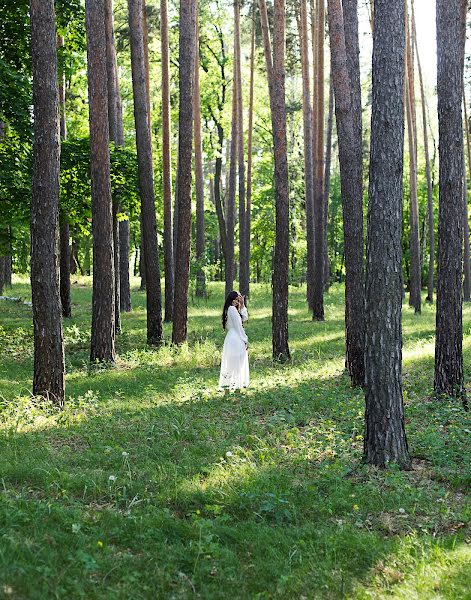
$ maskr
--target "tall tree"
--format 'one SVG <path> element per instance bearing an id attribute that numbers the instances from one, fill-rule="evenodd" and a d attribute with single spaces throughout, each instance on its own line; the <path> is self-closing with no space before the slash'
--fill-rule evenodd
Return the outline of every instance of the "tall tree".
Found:
<path id="1" fill-rule="evenodd" d="M 435 234 L 433 204 L 433 191 L 428 136 L 428 132 L 427 111 L 423 77 L 418 46 L 415 22 L 414 2 L 412 1 L 411 5 L 412 13 L 412 26 L 419 78 L 422 113 L 422 121 L 424 141 L 424 147 L 427 189 L 427 212 L 429 247 L 428 286 L 428 291 L 426 301 L 433 302 L 434 278 L 435 250 Z"/>
<path id="2" fill-rule="evenodd" d="M 64 214 L 59 214 L 60 231 L 59 229 L 60 265 L 60 292 L 62 311 L 63 317 L 71 317 L 70 278 L 70 239 L 69 224 Z M 65 102 L 65 71 L 63 65 L 59 70 L 59 103 L 60 125 L 60 136 L 62 141 L 67 139 L 66 113 Z M 64 44 L 64 40 L 63 36 L 57 36 L 57 48 L 63 48 Z"/>
<path id="3" fill-rule="evenodd" d="M 276 216 L 275 237 L 275 248 L 273 260 L 273 271 L 272 346 L 274 359 L 283 362 L 290 359 L 288 340 L 288 310 L 289 238 L 289 196 L 286 130 L 285 81 L 285 4 L 284 0 L 275 0 L 274 5 L 273 34 L 273 56 L 271 49 L 267 11 L 265 0 L 259 0 L 261 22 L 267 71 L 268 77 L 274 152 L 274 171 Z"/>
<path id="4" fill-rule="evenodd" d="M 304 170 L 305 192 L 306 231 L 307 253 L 307 270 L 306 277 L 308 289 L 309 308 L 313 309 L 314 270 L 314 218 L 313 214 L 314 206 L 314 192 L 313 135 L 312 106 L 311 102 L 308 41 L 307 4 L 307 0 L 300 0 L 300 12 L 298 23 L 300 42 L 302 74 L 302 87 L 303 91 L 302 96 L 304 140 Z"/>
<path id="5" fill-rule="evenodd" d="M 249 98 L 248 128 L 247 159 L 247 179 L 246 202 L 246 250 L 247 272 L 248 277 L 246 294 L 249 295 L 250 291 L 250 279 L 251 229 L 251 208 L 252 194 L 253 144 L 253 128 L 254 106 L 254 86 L 255 64 L 256 19 L 256 0 L 253 1 L 252 17 L 251 48 L 250 61 L 250 75 Z"/>
<path id="6" fill-rule="evenodd" d="M 174 313 L 172 339 L 173 343 L 181 345 L 187 338 L 187 326 L 188 294 L 191 236 L 191 185 L 193 113 L 193 99 L 196 49 L 196 0 L 187 0 L 180 5 L 179 40 L 179 131 L 178 154 L 177 191 L 176 202 L 178 206 L 177 245 L 175 256 L 175 280 Z"/>
<path id="7" fill-rule="evenodd" d="M 407 468 L 410 464 L 405 430 L 402 385 L 402 337 L 401 318 L 402 296 L 402 217 L 404 133 L 404 70 L 405 48 L 405 0 L 376 0 L 373 45 L 373 75 L 367 247 L 366 282 L 365 393 L 366 399 L 364 455 L 367 462 L 382 467 L 393 462 Z"/>
<path id="8" fill-rule="evenodd" d="M 86 0 L 86 17 L 90 135 L 91 155 L 93 263 L 93 284 L 91 349 L 90 358 L 91 362 L 115 362 L 115 326 L 114 301 L 115 295 L 112 208 L 110 177 L 108 102 L 106 59 L 105 21 L 104 4 L 98 0 Z"/>
<path id="9" fill-rule="evenodd" d="M 161 47 L 162 89 L 162 166 L 163 188 L 164 226 L 164 259 L 165 281 L 165 312 L 164 319 L 167 323 L 173 319 L 174 271 L 172 216 L 172 185 L 171 162 L 171 127 L 170 104 L 170 72 L 169 49 L 168 14 L 167 0 L 160 1 Z"/>
<path id="10" fill-rule="evenodd" d="M 315 120 L 317 124 L 315 129 L 314 148 L 314 227 L 315 234 L 314 239 L 314 282 L 312 300 L 313 320 L 324 320 L 324 304 L 323 300 L 324 290 L 324 208 L 324 89 L 324 40 L 325 18 L 325 0 L 317 0 L 316 67 L 315 100 Z"/>
<path id="11" fill-rule="evenodd" d="M 202 143 L 201 114 L 200 85 L 199 71 L 200 67 L 198 23 L 197 25 L 196 46 L 195 53 L 194 98 L 194 139 L 195 171 L 196 203 L 196 257 L 198 264 L 196 276 L 196 295 L 199 297 L 204 297 L 206 293 L 206 287 L 205 274 L 203 268 L 203 263 L 205 255 L 205 230 L 204 215 L 205 211 L 204 200 L 204 179 L 203 166 Z"/>
<path id="12" fill-rule="evenodd" d="M 324 289 L 327 290 L 330 286 L 330 265 L 328 247 L 328 222 L 330 190 L 331 172 L 332 143 L 333 131 L 334 99 L 333 81 L 331 74 L 329 89 L 329 101 L 326 140 L 325 161 L 324 184 Z"/>
<path id="13" fill-rule="evenodd" d="M 364 385 L 364 305 L 363 230 L 362 171 L 361 130 L 355 112 L 358 108 L 358 97 L 353 103 L 351 99 L 357 95 L 351 91 L 356 87 L 356 61 L 351 61 L 352 74 L 350 77 L 347 57 L 346 32 L 342 7 L 340 0 L 328 0 L 330 41 L 336 118 L 338 137 L 343 216 L 346 277 L 345 290 L 346 356 L 346 366 L 354 385 Z M 352 53 L 359 45 L 350 39 L 348 50 Z M 355 37 L 350 21 L 348 29 L 351 37 Z"/>
<path id="14" fill-rule="evenodd" d="M 417 139 L 416 116 L 414 81 L 414 50 L 407 8 L 406 6 L 406 66 L 405 89 L 407 124 L 409 152 L 409 169 L 410 223 L 410 275 L 409 279 L 410 293 L 409 305 L 414 307 L 415 313 L 421 313 L 421 275 L 420 252 L 419 219 L 417 184 Z"/>
<path id="15" fill-rule="evenodd" d="M 108 90 L 108 113 L 110 141 L 118 147 L 118 102 L 119 86 L 114 31 L 113 4 L 113 0 L 105 0 L 104 4 L 105 10 L 106 63 Z M 112 212 L 113 210 L 113 240 L 114 260 L 115 282 L 115 333 L 121 332 L 121 325 L 120 312 L 121 308 L 120 295 L 120 251 L 118 214 L 120 209 L 117 200 L 113 198 Z"/>
<path id="16" fill-rule="evenodd" d="M 149 107 L 145 44 L 144 10 L 145 10 L 144 0 L 128 0 L 130 40 L 131 44 L 131 60 L 134 106 L 134 114 L 138 163 L 139 190 L 141 201 L 141 221 L 143 240 L 144 261 L 146 277 L 147 329 L 147 340 L 148 344 L 156 345 L 161 343 L 163 335 L 162 328 L 160 271 L 157 238 L 155 204 L 153 181 L 153 165 Z"/>
<path id="17" fill-rule="evenodd" d="M 59 284 L 58 236 L 59 224 L 59 180 L 60 158 L 58 94 L 58 79 L 54 2 L 50 0 L 31 0 L 30 6 L 34 117 L 33 176 L 33 190 L 31 212 L 31 276 L 34 336 L 34 361 L 33 394 L 48 397 L 56 404 L 62 405 L 64 401 L 64 351 Z"/>
<path id="18" fill-rule="evenodd" d="M 434 389 L 436 393 L 464 397 L 462 341 L 463 211 L 463 145 L 462 112 L 464 53 L 466 18 L 466 0 L 437 0 L 436 22 L 437 26 L 437 81 L 439 132 L 439 211 L 436 333 Z"/>
<path id="19" fill-rule="evenodd" d="M 468 202 L 468 195 L 466 165 L 466 161 L 465 159 L 463 179 L 464 192 L 463 205 L 463 232 L 464 242 L 463 246 L 464 250 L 463 259 L 464 278 L 463 291 L 463 298 L 465 302 L 471 301 L 471 275 L 470 252 L 469 227 Z M 466 96 L 465 92 L 463 96 L 464 116 L 464 126 L 466 134 L 466 152 L 468 160 L 468 166 L 471 182 L 471 148 L 469 130 L 469 125 L 466 100 Z"/>

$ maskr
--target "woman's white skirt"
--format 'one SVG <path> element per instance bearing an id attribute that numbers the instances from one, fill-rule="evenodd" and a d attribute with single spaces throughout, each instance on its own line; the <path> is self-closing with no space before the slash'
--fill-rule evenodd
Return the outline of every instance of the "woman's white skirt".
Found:
<path id="1" fill-rule="evenodd" d="M 248 387 L 249 383 L 249 370 L 248 353 L 245 344 L 235 330 L 229 330 L 225 338 L 222 355 L 221 368 L 219 382 L 219 390 L 228 389 L 233 390 Z"/>

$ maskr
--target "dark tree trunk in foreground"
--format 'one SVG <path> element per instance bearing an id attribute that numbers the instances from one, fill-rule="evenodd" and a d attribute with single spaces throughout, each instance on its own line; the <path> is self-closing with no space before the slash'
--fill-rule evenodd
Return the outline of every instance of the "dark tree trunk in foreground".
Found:
<path id="1" fill-rule="evenodd" d="M 106 61 L 105 16 L 103 3 L 98 0 L 86 0 L 87 48 L 91 163 L 92 203 L 93 269 L 92 328 L 90 362 L 115 362 L 115 325 L 114 302 L 115 294 L 112 207 L 110 179 L 108 100 Z"/>
<path id="2" fill-rule="evenodd" d="M 422 121 L 424 140 L 424 145 L 425 163 L 427 186 L 427 215 L 428 225 L 429 247 L 428 284 L 428 291 L 426 300 L 433 303 L 434 281 L 435 247 L 434 212 L 433 211 L 433 190 L 430 161 L 428 134 L 427 112 L 426 107 L 426 100 L 420 58 L 418 48 L 415 24 L 414 4 L 412 1 L 412 19 L 413 37 L 417 59 L 421 98 L 422 116 Z"/>
<path id="3" fill-rule="evenodd" d="M 308 291 L 309 308 L 312 309 L 312 294 L 314 287 L 314 229 L 313 225 L 314 221 L 313 213 L 314 207 L 314 176 L 313 153 L 313 135 L 309 68 L 307 8 L 307 0 L 301 0 L 300 5 L 300 14 L 298 24 L 299 30 L 301 57 L 303 94 L 302 95 L 303 117 L 304 143 L 304 170 L 305 192 L 306 233 L 307 255 L 307 265 L 306 276 Z"/>
<path id="4" fill-rule="evenodd" d="M 201 297 L 205 297 L 206 293 L 206 287 L 205 274 L 203 268 L 205 254 L 204 191 L 204 181 L 203 166 L 202 143 L 201 112 L 199 73 L 200 64 L 199 55 L 198 27 L 197 29 L 195 55 L 194 103 L 194 145 L 195 167 L 196 207 L 196 258 L 198 263 L 198 267 L 196 275 L 196 296 Z"/>
<path id="5" fill-rule="evenodd" d="M 172 219 L 172 186 L 171 163 L 171 149 L 170 130 L 171 126 L 170 105 L 170 73 L 168 27 L 168 13 L 167 0 L 161 0 L 160 4 L 161 36 L 162 96 L 162 166 L 163 188 L 164 226 L 164 259 L 165 281 L 165 311 L 164 320 L 169 323 L 173 318 L 174 274 L 174 265 Z"/>
<path id="6" fill-rule="evenodd" d="M 362 158 L 361 149 L 361 130 L 354 112 L 351 89 L 356 86 L 351 84 L 351 78 L 349 74 L 341 0 L 328 0 L 329 14 L 329 28 L 332 53 L 332 74 L 335 96 L 335 104 L 338 138 L 343 214 L 346 276 L 345 287 L 346 363 L 353 385 L 364 385 L 364 291 L 363 246 Z M 348 50 L 352 51 L 354 44 L 350 43 Z M 356 80 L 357 74 L 351 77 Z M 359 104 L 356 98 L 355 105 Z"/>
<path id="7" fill-rule="evenodd" d="M 372 105 L 366 280 L 365 394 L 366 398 L 364 453 L 365 462 L 381 467 L 395 462 L 406 469 L 411 465 L 405 431 L 402 385 L 402 337 L 401 318 L 402 296 L 402 219 L 404 122 L 405 0 L 376 0 L 373 48 L 373 72 Z"/>
<path id="8" fill-rule="evenodd" d="M 56 38 L 54 4 L 53 0 L 30 0 L 34 119 L 33 170 L 31 220 L 31 277 L 34 336 L 34 361 L 33 394 L 47 397 L 60 406 L 64 404 L 64 349 L 59 288 L 58 232 L 59 226 L 59 179 L 60 157 Z"/>
<path id="9" fill-rule="evenodd" d="M 314 142 L 314 200 L 313 204 L 314 210 L 314 283 L 312 297 L 313 320 L 324 320 L 324 227 L 324 134 L 324 41 L 325 19 L 325 0 L 317 0 L 317 55 L 315 91 L 315 116 L 316 124 Z"/>
<path id="10" fill-rule="evenodd" d="M 60 210 L 59 217 L 59 240 L 60 272 L 60 294 L 62 310 L 62 315 L 67 318 L 71 317 L 70 280 L 70 245 L 69 224 Z M 59 70 L 59 103 L 60 125 L 60 136 L 61 140 L 67 140 L 67 133 L 65 103 L 65 74 L 63 68 Z M 57 36 L 57 48 L 63 47 L 65 39 L 61 36 Z"/>
<path id="11" fill-rule="evenodd" d="M 178 220 L 177 229 L 177 247 L 175 255 L 175 280 L 174 313 L 172 339 L 174 344 L 181 344 L 187 340 L 187 321 L 191 234 L 191 206 L 193 107 L 194 78 L 195 68 L 196 40 L 196 0 L 188 0 L 180 4 L 179 45 L 179 135 L 177 189 Z"/>
<path id="12" fill-rule="evenodd" d="M 332 146 L 333 126 L 334 102 L 334 95 L 332 74 L 329 89 L 329 102 L 327 128 L 326 141 L 326 151 L 324 181 L 324 289 L 328 290 L 330 286 L 330 265 L 328 249 L 328 223 L 330 191 L 331 171 Z"/>
<path id="13" fill-rule="evenodd" d="M 148 96 L 147 91 L 143 16 L 144 12 L 143 0 L 128 0 L 132 74 L 134 106 L 134 116 L 136 132 L 136 141 L 138 160 L 139 191 L 141 200 L 141 221 L 143 240 L 144 261 L 146 277 L 147 331 L 147 344 L 157 345 L 162 342 L 161 288 L 156 225 L 156 218 L 153 179 L 153 166 L 151 133 L 149 125 L 150 121 Z"/>
<path id="14" fill-rule="evenodd" d="M 290 359 L 288 340 L 288 310 L 289 238 L 289 197 L 286 129 L 285 76 L 285 0 L 274 0 L 273 57 L 271 53 L 266 4 L 264 0 L 259 0 L 267 71 L 268 75 L 274 154 L 275 205 L 276 209 L 275 249 L 274 253 L 272 285 L 273 289 L 272 332 L 273 359 L 284 362 Z"/>
<path id="15" fill-rule="evenodd" d="M 113 9 L 113 0 L 105 0 L 105 26 L 106 48 L 106 58 L 108 93 L 108 112 L 110 141 L 118 147 L 118 99 L 119 89 L 116 52 L 114 34 Z M 113 238 L 114 260 L 115 284 L 115 332 L 120 334 L 121 328 L 120 309 L 121 311 L 120 292 L 120 254 L 119 231 L 118 213 L 120 212 L 117 200 L 113 199 Z"/>
<path id="16" fill-rule="evenodd" d="M 463 143 L 462 114 L 464 51 L 466 19 L 466 0 L 437 0 L 437 85 L 439 128 L 439 212 L 436 333 L 434 389 L 437 394 L 464 397 L 465 393 L 464 386 L 462 344 L 463 210 Z"/>

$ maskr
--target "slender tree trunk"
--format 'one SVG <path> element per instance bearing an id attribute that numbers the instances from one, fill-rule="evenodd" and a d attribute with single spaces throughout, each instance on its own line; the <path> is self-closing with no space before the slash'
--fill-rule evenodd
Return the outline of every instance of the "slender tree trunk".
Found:
<path id="1" fill-rule="evenodd" d="M 466 176 L 466 161 L 465 159 L 464 174 L 464 182 L 465 188 L 463 222 L 464 246 L 463 264 L 464 270 L 464 285 L 463 289 L 465 302 L 471 301 L 471 284 L 470 280 L 471 276 L 469 229 L 468 204 L 468 198 Z M 468 160 L 468 166 L 471 180 L 471 148 L 469 130 L 469 125 L 466 100 L 466 93 L 463 94 L 464 116 L 464 126 L 466 134 L 466 144 Z"/>
<path id="2" fill-rule="evenodd" d="M 162 90 L 162 147 L 164 226 L 164 258 L 165 280 L 165 312 L 164 321 L 169 322 L 173 320 L 174 270 L 172 219 L 172 186 L 171 163 L 171 132 L 170 97 L 170 73 L 168 27 L 168 9 L 167 0 L 160 0 L 161 38 Z"/>
<path id="3" fill-rule="evenodd" d="M 306 230 L 307 254 L 307 269 L 306 278 L 308 285 L 310 301 L 309 308 L 313 309 L 312 300 L 312 292 L 314 288 L 314 228 L 312 224 L 314 221 L 313 210 L 314 212 L 314 165 L 312 120 L 309 68 L 307 8 L 307 4 L 306 0 L 300 0 L 300 15 L 298 23 L 300 42 L 303 90 L 302 100 L 303 112 L 304 146 L 304 168 L 305 190 Z"/>
<path id="4" fill-rule="evenodd" d="M 130 224 L 128 219 L 119 222 L 119 236 L 120 250 L 119 254 L 120 260 L 120 307 L 122 312 L 130 312 L 132 307 L 131 304 L 131 292 L 130 287 L 129 264 L 130 242 Z"/>
<path id="5" fill-rule="evenodd" d="M 365 393 L 366 399 L 364 457 L 368 463 L 382 467 L 394 462 L 405 468 L 411 466 L 405 430 L 402 385 L 402 336 L 401 319 L 402 297 L 402 219 L 404 128 L 405 0 L 375 0 L 375 22 L 373 46 L 373 76 L 367 250 L 366 281 Z"/>
<path id="6" fill-rule="evenodd" d="M 160 271 L 157 238 L 153 175 L 152 145 L 150 123 L 146 61 L 145 57 L 144 14 L 145 8 L 143 0 L 128 0 L 132 75 L 134 106 L 134 114 L 138 163 L 139 190 L 141 201 L 141 221 L 143 240 L 144 261 L 146 276 L 147 326 L 147 343 L 153 345 L 161 344 L 163 338 L 162 325 Z"/>
<path id="7" fill-rule="evenodd" d="M 253 127 L 254 105 L 254 85 L 255 63 L 256 19 L 255 0 L 253 1 L 252 19 L 251 49 L 250 64 L 250 78 L 249 101 L 248 127 L 247 164 L 247 182 L 246 205 L 246 246 L 247 278 L 247 297 L 250 293 L 250 266 L 251 244 L 251 207 L 252 193 L 253 145 Z"/>
<path id="8" fill-rule="evenodd" d="M 113 10 L 113 0 L 105 0 L 104 4 L 105 10 L 106 63 L 108 90 L 108 113 L 110 141 L 118 147 L 118 99 L 119 89 L 116 54 L 114 35 Z M 118 218 L 119 208 L 117 200 L 113 199 L 113 207 L 112 211 L 113 219 L 113 240 L 115 283 L 115 332 L 120 334 L 121 330 L 120 307 L 121 309 L 120 294 L 120 260 L 119 225 Z"/>
<path id="9" fill-rule="evenodd" d="M 433 213 L 433 186 L 431 173 L 429 149 L 426 103 L 423 78 L 417 41 L 415 22 L 414 3 L 412 0 L 412 20 L 413 36 L 417 60 L 417 65 L 419 77 L 422 109 L 422 117 L 424 141 L 425 166 L 426 170 L 427 190 L 428 233 L 429 239 L 429 255 L 428 278 L 428 292 L 426 300 L 433 303 L 434 277 L 435 247 L 434 215 Z"/>
<path id="10" fill-rule="evenodd" d="M 66 220 L 64 215 L 59 211 L 59 228 L 60 282 L 60 294 L 63 317 L 67 318 L 71 317 L 70 280 L 70 247 L 69 224 Z M 62 141 L 67 139 L 67 133 L 65 103 L 65 73 L 59 69 L 59 104 L 60 126 L 60 137 Z M 57 36 L 57 47 L 60 48 L 64 46 L 64 38 L 61 36 Z"/>
<path id="11" fill-rule="evenodd" d="M 242 85 L 241 62 L 240 8 L 241 0 L 235 0 L 234 4 L 235 14 L 235 39 L 237 43 L 235 50 L 237 57 L 236 69 L 237 83 L 238 136 L 238 181 L 239 203 L 239 290 L 241 294 L 247 295 L 249 286 L 249 267 L 247 259 L 246 226 L 247 228 L 246 196 L 244 132 L 243 119 L 243 102 Z"/>
<path id="12" fill-rule="evenodd" d="M 201 297 L 205 297 L 206 293 L 206 284 L 203 266 L 205 255 L 205 229 L 204 216 L 205 212 L 204 199 L 204 178 L 203 169 L 202 146 L 201 111 L 199 73 L 200 64 L 199 53 L 199 45 L 198 26 L 197 24 L 195 67 L 194 92 L 194 144 L 195 166 L 196 208 L 196 258 L 198 263 L 198 267 L 196 275 L 196 296 Z"/>
<path id="13" fill-rule="evenodd" d="M 89 106 L 91 156 L 92 204 L 93 268 L 92 328 L 90 362 L 115 362 L 115 330 L 114 299 L 115 295 L 114 274 L 112 205 L 110 179 L 109 135 L 106 57 L 105 22 L 104 4 L 98 0 L 87 0 L 86 8 Z"/>
<path id="14" fill-rule="evenodd" d="M 317 124 L 316 131 L 314 157 L 314 229 L 315 233 L 314 242 L 314 276 L 313 299 L 313 320 L 324 321 L 324 305 L 323 301 L 324 289 L 324 198 L 323 192 L 324 188 L 324 40 L 325 18 L 325 0 L 317 0 L 317 67 L 316 71 L 317 79 L 315 86 L 316 94 L 316 112 L 315 116 Z"/>
<path id="15" fill-rule="evenodd" d="M 330 286 L 330 265 L 328 247 L 328 223 L 330 190 L 331 170 L 332 143 L 333 127 L 334 101 L 334 95 L 332 75 L 331 75 L 329 90 L 329 103 L 327 129 L 326 144 L 326 151 L 324 181 L 324 289 L 328 290 Z"/>
<path id="16" fill-rule="evenodd" d="M 463 210 L 463 146 L 462 113 L 464 52 L 466 17 L 466 0 L 437 0 L 437 82 L 439 129 L 439 211 L 436 334 L 434 387 L 436 394 L 465 397 L 464 385 L 462 343 Z"/>
<path id="17" fill-rule="evenodd" d="M 34 119 L 33 171 L 31 219 L 31 277 L 34 337 L 34 359 L 33 394 L 47 397 L 60 406 L 64 404 L 64 348 L 59 287 L 58 237 L 59 225 L 59 176 L 60 162 L 58 77 L 54 4 L 53 0 L 31 0 L 30 8 Z"/>
<path id="18" fill-rule="evenodd" d="M 267 70 L 268 76 L 274 151 L 274 172 L 276 217 L 274 262 L 272 285 L 273 290 L 272 335 L 273 359 L 284 362 L 290 359 L 288 340 L 288 309 L 289 237 L 289 209 L 288 170 L 286 132 L 285 75 L 285 0 L 275 0 L 274 7 L 273 50 L 273 57 L 271 52 L 267 12 L 265 0 L 259 0 L 262 29 Z"/>
<path id="19" fill-rule="evenodd" d="M 232 118 L 231 131 L 230 154 L 229 178 L 226 201 L 227 200 L 225 217 L 227 236 L 227 252 L 225 264 L 225 293 L 226 297 L 233 289 L 235 276 L 234 260 L 235 250 L 235 204 L 237 177 L 237 156 L 239 131 L 238 112 L 238 85 L 237 74 L 238 64 L 236 30 L 234 26 L 234 57 L 233 62 L 234 66 L 232 96 Z M 236 17 L 238 0 L 234 0 L 234 24 L 236 21 Z"/>
<path id="20" fill-rule="evenodd" d="M 177 250 L 175 256 L 175 281 L 174 314 L 172 340 L 174 344 L 182 344 L 187 338 L 187 322 L 191 232 L 191 206 L 192 156 L 193 102 L 196 44 L 196 0 L 188 0 L 180 4 L 179 45 L 179 72 L 180 76 L 179 85 L 180 94 L 179 101 L 179 144 L 177 186 L 178 221 L 177 244 Z"/>
<path id="21" fill-rule="evenodd" d="M 409 152 L 409 173 L 410 195 L 410 296 L 409 303 L 414 309 L 416 314 L 421 312 L 421 275 L 420 252 L 419 221 L 417 185 L 417 138 L 414 81 L 414 55 L 407 8 L 406 9 L 406 72 L 405 85 L 407 121 Z"/>
<path id="22" fill-rule="evenodd" d="M 333 83 L 335 95 L 335 106 L 338 137 L 343 216 L 346 277 L 345 284 L 346 363 L 353 385 L 364 385 L 364 298 L 363 237 L 362 163 L 360 129 L 354 113 L 353 95 L 351 91 L 355 86 L 352 82 L 357 76 L 349 74 L 345 33 L 341 0 L 328 0 L 329 12 L 329 25 Z M 351 53 L 354 45 L 351 41 L 348 48 Z M 359 102 L 356 98 L 355 105 Z"/>
<path id="23" fill-rule="evenodd" d="M 463 284 L 463 299 L 465 303 L 471 301 L 470 292 L 471 281 L 470 258 L 469 225 L 468 208 L 468 192 L 465 153 L 463 153 L 463 235 L 464 239 L 463 262 L 464 277 Z"/>

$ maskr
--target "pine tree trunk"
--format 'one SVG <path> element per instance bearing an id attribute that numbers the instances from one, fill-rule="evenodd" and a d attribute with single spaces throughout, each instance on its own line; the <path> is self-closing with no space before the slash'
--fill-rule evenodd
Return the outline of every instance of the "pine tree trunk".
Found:
<path id="1" fill-rule="evenodd" d="M 194 91 L 194 134 L 195 176 L 196 198 L 196 258 L 198 263 L 198 267 L 196 275 L 196 297 L 206 297 L 206 284 L 203 266 L 205 255 L 205 230 L 204 215 L 205 211 L 204 202 L 204 182 L 202 148 L 201 110 L 199 72 L 200 65 L 199 52 L 198 25 L 197 27 L 196 44 Z"/>
<path id="2" fill-rule="evenodd" d="M 118 147 L 118 99 L 119 89 L 116 52 L 114 34 L 113 11 L 113 0 L 105 0 L 104 4 L 105 8 L 106 61 L 108 92 L 108 113 L 110 141 Z M 113 199 L 113 240 L 114 260 L 115 282 L 115 332 L 120 333 L 121 329 L 120 308 L 121 310 L 120 293 L 120 260 L 119 225 L 118 218 L 119 208 L 117 200 Z"/>
<path id="3" fill-rule="evenodd" d="M 351 91 L 356 85 L 350 82 L 357 77 L 349 74 L 342 8 L 340 0 L 328 0 L 329 12 L 329 25 L 333 81 L 335 97 L 335 107 L 338 137 L 344 232 L 345 262 L 346 273 L 345 286 L 346 359 L 346 363 L 353 385 L 364 385 L 364 306 L 363 229 L 362 168 L 361 141 L 357 139 L 360 132 L 354 113 L 353 95 Z M 350 41 L 349 48 L 350 53 L 353 45 Z"/>
<path id="4" fill-rule="evenodd" d="M 128 219 L 119 222 L 119 239 L 120 249 L 119 253 L 120 263 L 120 308 L 122 312 L 130 312 L 132 307 L 131 304 L 131 292 L 130 287 L 129 264 L 130 242 L 130 224 Z"/>
<path id="5" fill-rule="evenodd" d="M 298 21 L 298 25 L 300 41 L 302 76 L 303 93 L 302 97 L 303 115 L 304 143 L 304 168 L 305 190 L 306 230 L 307 254 L 307 268 L 306 277 L 309 291 L 308 295 L 311 301 L 309 308 L 312 309 L 312 291 L 314 287 L 314 228 L 312 224 L 314 220 L 313 212 L 314 208 L 314 165 L 312 119 L 309 69 L 308 44 L 307 0 L 300 0 L 300 16 Z"/>
<path id="6" fill-rule="evenodd" d="M 470 252 L 469 229 L 468 200 L 466 166 L 466 161 L 465 159 L 464 172 L 464 195 L 463 228 L 464 244 L 463 265 L 464 273 L 463 296 L 464 301 L 467 302 L 471 301 L 471 275 Z M 464 126 L 466 133 L 466 144 L 468 160 L 468 166 L 471 180 L 471 148 L 469 130 L 469 124 L 467 111 L 466 96 L 464 92 L 463 96 L 464 116 Z"/>
<path id="7" fill-rule="evenodd" d="M 251 244 L 251 213 L 252 195 L 253 143 L 253 126 L 254 104 L 254 85 L 255 63 L 256 20 L 256 5 L 255 0 L 253 1 L 252 17 L 251 52 L 250 59 L 250 78 L 249 101 L 248 127 L 247 162 L 247 179 L 246 202 L 246 228 L 245 232 L 246 238 L 245 242 L 246 246 L 247 278 L 247 288 L 246 295 L 249 296 L 250 292 L 250 266 Z"/>
<path id="8" fill-rule="evenodd" d="M 112 207 L 110 177 L 108 101 L 106 62 L 105 18 L 103 3 L 98 0 L 86 0 L 86 9 L 89 107 L 91 158 L 93 262 L 92 332 L 90 362 L 115 362 L 115 330 L 114 297 L 115 299 Z"/>
<path id="9" fill-rule="evenodd" d="M 405 92 L 409 153 L 410 218 L 410 294 L 409 305 L 413 307 L 416 314 L 421 312 L 421 275 L 420 252 L 419 222 L 417 184 L 417 139 L 414 82 L 414 56 L 408 17 L 408 12 L 406 8 L 406 63 Z"/>
<path id="10" fill-rule="evenodd" d="M 423 78 L 418 48 L 415 23 L 414 2 L 412 1 L 412 25 L 419 78 L 422 110 L 422 118 L 424 141 L 425 164 L 427 185 L 427 200 L 429 248 L 428 283 L 428 291 L 426 300 L 433 303 L 434 277 L 435 249 L 434 212 L 433 211 L 433 186 L 431 174 L 428 135 L 428 127 L 427 120 L 426 103 Z"/>
<path id="11" fill-rule="evenodd" d="M 168 27 L 168 9 L 167 0 L 160 0 L 161 33 L 162 97 L 162 149 L 164 228 L 164 258 L 165 280 L 165 312 L 164 321 L 169 322 L 173 320 L 174 270 L 173 240 L 172 221 L 172 185 L 171 162 L 171 138 L 170 91 L 170 73 Z"/>
<path id="12" fill-rule="evenodd" d="M 364 457 L 368 463 L 382 467 L 394 462 L 407 469 L 410 465 L 405 429 L 402 384 L 402 336 L 401 319 L 402 297 L 402 215 L 404 140 L 404 99 L 405 9 L 404 0 L 376 0 L 373 48 L 373 76 L 367 248 L 366 281 L 365 392 L 366 399 Z"/>
<path id="13" fill-rule="evenodd" d="M 329 200 L 330 196 L 331 165 L 332 147 L 333 124 L 334 104 L 334 95 L 332 74 L 329 89 L 329 103 L 327 129 L 326 142 L 326 151 L 324 181 L 324 289 L 328 290 L 330 286 L 330 277 L 331 279 L 328 245 Z"/>
<path id="14" fill-rule="evenodd" d="M 172 339 L 174 344 L 181 344 L 187 340 L 187 322 L 191 232 L 191 204 L 193 120 L 193 101 L 196 47 L 196 0 L 188 0 L 180 5 L 179 44 L 179 135 L 177 189 L 178 221 L 177 228 L 177 250 L 175 254 L 175 280 L 174 313 Z"/>
<path id="15" fill-rule="evenodd" d="M 325 18 L 325 0 L 318 0 L 317 13 L 317 79 L 315 87 L 316 93 L 316 111 L 315 118 L 317 122 L 314 155 L 314 268 L 313 307 L 313 320 L 324 321 L 324 304 L 323 300 L 324 290 L 324 175 L 324 40 Z"/>
<path id="16" fill-rule="evenodd" d="M 268 75 L 274 155 L 275 204 L 276 210 L 275 243 L 272 284 L 273 294 L 272 323 L 272 345 L 274 360 L 284 362 L 290 359 L 288 340 L 288 310 L 289 238 L 289 205 L 286 127 L 285 83 L 285 0 L 275 0 L 274 6 L 273 47 L 273 57 L 271 52 L 267 13 L 265 0 L 259 0 L 267 71 Z"/>
<path id="17" fill-rule="evenodd" d="M 132 75 L 134 106 L 134 114 L 138 163 L 139 190 L 141 201 L 141 221 L 143 240 L 144 261 L 146 278 L 147 330 L 147 344 L 156 345 L 161 343 L 163 338 L 162 325 L 160 272 L 156 225 L 156 219 L 153 178 L 152 142 L 151 138 L 146 60 L 144 16 L 145 9 L 143 0 L 128 0 Z"/>
<path id="18" fill-rule="evenodd" d="M 436 394 L 465 397 L 464 385 L 462 343 L 463 209 L 463 146 L 462 113 L 464 53 L 466 18 L 466 0 L 437 0 L 437 85 L 439 128 L 439 211 L 436 334 L 434 387 Z"/>
<path id="19" fill-rule="evenodd" d="M 237 159 L 239 128 L 238 117 L 238 87 L 237 72 L 238 64 L 236 32 L 236 27 L 234 27 L 234 56 L 233 63 L 234 67 L 232 93 L 232 111 L 230 153 L 229 179 L 226 199 L 227 207 L 225 214 L 225 218 L 227 237 L 227 242 L 225 268 L 225 293 L 226 297 L 232 291 L 234 286 L 235 272 L 234 258 L 235 254 L 235 206 L 237 175 Z M 234 22 L 235 24 L 238 2 L 234 0 Z"/>
<path id="20" fill-rule="evenodd" d="M 59 285 L 58 235 L 59 227 L 59 177 L 60 161 L 58 77 L 54 4 L 53 0 L 31 0 L 30 8 L 34 119 L 33 172 L 31 218 L 31 280 L 33 309 L 34 349 L 33 395 L 41 395 L 62 406 L 64 402 L 65 385 L 64 376 L 64 352 Z"/>

